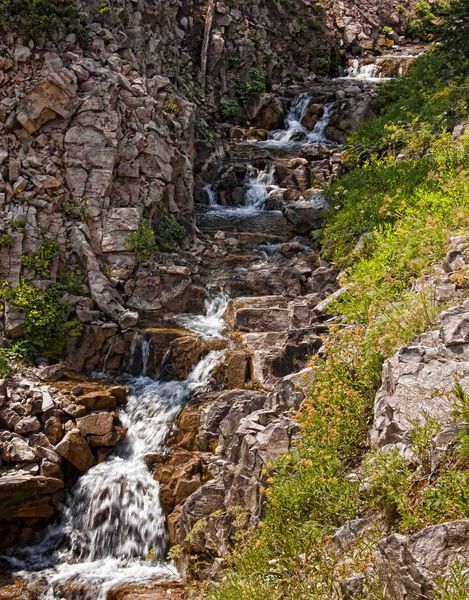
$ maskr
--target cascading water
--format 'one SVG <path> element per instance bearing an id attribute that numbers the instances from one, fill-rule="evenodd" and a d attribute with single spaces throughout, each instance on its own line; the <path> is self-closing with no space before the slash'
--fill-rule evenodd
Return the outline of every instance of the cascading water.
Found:
<path id="1" fill-rule="evenodd" d="M 159 500 L 159 483 L 154 480 L 145 463 L 145 455 L 163 452 L 177 415 L 190 398 L 209 389 L 212 372 L 221 359 L 223 351 L 214 351 L 204 357 L 185 381 L 158 382 L 143 375 L 130 381 L 131 395 L 119 418 L 128 431 L 125 440 L 106 461 L 92 468 L 81 477 L 66 501 L 58 524 L 49 527 L 40 544 L 22 549 L 13 557 L 4 557 L 13 569 L 31 582 L 47 582 L 48 591 L 39 596 L 45 600 L 58 600 L 63 598 L 63 590 L 72 584 L 81 591 L 67 598 L 86 600 L 104 600 L 109 590 L 122 583 L 177 578 L 177 573 L 173 564 L 164 560 L 167 547 L 165 519 Z M 218 337 L 225 326 L 222 317 L 229 299 L 224 295 L 219 295 L 207 304 L 207 316 L 187 316 L 186 325 L 193 330 L 201 329 L 206 337 Z M 147 340 L 140 338 L 134 349 L 140 344 L 142 355 L 142 371 L 146 370 Z"/>
<path id="2" fill-rule="evenodd" d="M 287 149 L 309 144 L 318 143 L 326 144 L 331 143 L 327 138 L 326 133 L 334 103 L 329 103 L 324 106 L 323 114 L 316 124 L 313 130 L 309 131 L 302 123 L 312 98 L 306 94 L 302 94 L 292 105 L 286 117 L 284 129 L 272 132 L 269 140 L 255 143 L 261 147 L 274 149 L 279 148 Z"/>
<path id="3" fill-rule="evenodd" d="M 190 330 L 204 337 L 215 338 L 220 338 L 226 326 L 223 316 L 225 314 L 229 300 L 229 296 L 224 293 L 216 293 L 207 299 L 205 303 L 205 315 L 184 314 L 179 316 L 175 320 L 177 324 Z"/>
<path id="4" fill-rule="evenodd" d="M 362 63 L 359 59 L 354 59 L 350 61 L 349 66 L 346 71 L 346 78 L 351 79 L 367 81 L 378 81 L 381 79 L 380 74 L 380 69 L 376 63 L 370 63 L 366 64 Z"/>
<path id="5" fill-rule="evenodd" d="M 250 166 L 246 175 L 246 180 L 245 184 L 247 188 L 245 196 L 245 207 L 252 210 L 263 210 L 264 208 L 270 192 L 275 188 L 275 165 L 272 164 L 271 166 L 267 166 L 263 171 L 258 170 Z"/>
<path id="6" fill-rule="evenodd" d="M 275 183 L 275 165 L 269 163 L 264 170 L 260 170 L 250 165 L 247 168 L 244 185 L 246 190 L 244 198 L 244 204 L 240 206 L 224 206 L 216 204 L 216 195 L 212 188 L 208 185 L 203 188 L 207 192 L 214 202 L 210 201 L 209 206 L 208 213 L 220 213 L 225 217 L 231 218 L 232 217 L 236 218 L 237 216 L 254 214 L 264 210 L 265 204 L 271 193 L 280 189 Z"/>

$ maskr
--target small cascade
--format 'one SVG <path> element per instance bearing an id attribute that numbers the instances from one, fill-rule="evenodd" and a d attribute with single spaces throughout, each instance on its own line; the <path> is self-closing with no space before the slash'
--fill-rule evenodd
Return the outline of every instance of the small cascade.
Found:
<path id="1" fill-rule="evenodd" d="M 175 320 L 177 324 L 203 337 L 214 338 L 221 338 L 226 325 L 223 317 L 226 311 L 229 301 L 229 297 L 225 292 L 211 293 L 205 302 L 205 315 L 184 314 L 179 316 Z"/>
<path id="2" fill-rule="evenodd" d="M 47 581 L 48 589 L 38 600 L 62 600 L 62 590 L 71 584 L 79 586 L 80 592 L 72 597 L 77 600 L 105 600 L 109 591 L 119 584 L 177 578 L 177 571 L 172 563 L 165 561 L 167 538 L 164 515 L 159 500 L 159 484 L 152 476 L 145 463 L 145 455 L 163 453 L 176 418 L 182 408 L 191 398 L 209 390 L 213 371 L 221 359 L 224 351 L 212 351 L 201 360 L 185 381 L 155 381 L 146 376 L 151 341 L 138 332 L 132 341 L 129 365 L 135 368 L 136 359 L 141 360 L 141 374 L 130 381 L 131 394 L 125 407 L 118 416 L 128 431 L 125 440 L 106 461 L 93 467 L 80 478 L 66 500 L 58 523 L 50 526 L 38 545 L 23 548 L 14 556 L 4 557 L 12 568 L 32 584 Z M 205 316 L 189 315 L 180 316 L 186 326 L 206 337 L 220 337 L 225 325 L 222 318 L 228 303 L 227 294 L 220 293 L 207 299 Z"/>
<path id="3" fill-rule="evenodd" d="M 209 184 L 203 188 L 211 196 L 214 203 L 210 202 L 207 213 L 216 213 L 220 216 L 226 217 L 230 219 L 245 215 L 252 215 L 264 210 L 265 204 L 271 193 L 279 189 L 275 184 L 275 165 L 271 164 L 266 166 L 264 170 L 260 170 L 250 165 L 248 165 L 244 185 L 245 189 L 244 204 L 239 206 L 225 206 L 216 204 L 216 195 Z"/>
<path id="4" fill-rule="evenodd" d="M 287 150 L 314 143 L 331 144 L 326 135 L 326 130 L 328 126 L 334 103 L 329 103 L 325 105 L 323 114 L 314 127 L 313 131 L 309 131 L 302 123 L 312 98 L 307 94 L 303 94 L 293 103 L 286 117 L 284 129 L 275 131 L 270 134 L 270 139 L 266 141 L 255 142 L 258 145 L 267 149 L 273 149 L 277 148 Z"/>
<path id="5" fill-rule="evenodd" d="M 212 207 L 218 206 L 216 195 L 216 193 L 213 189 L 211 184 L 206 184 L 202 189 L 206 192 L 209 206 Z"/>
<path id="6" fill-rule="evenodd" d="M 245 184 L 247 189 L 245 196 L 245 207 L 252 210 L 263 210 L 270 193 L 274 188 L 278 188 L 275 185 L 275 165 L 266 166 L 264 171 L 257 170 L 255 167 L 250 166 L 247 171 Z"/>
<path id="7" fill-rule="evenodd" d="M 367 81 L 378 81 L 385 78 L 380 76 L 380 71 L 379 66 L 375 63 L 363 63 L 358 59 L 352 59 L 349 64 L 348 68 L 346 70 L 346 78 L 351 79 Z"/>
<path id="8" fill-rule="evenodd" d="M 332 102 L 325 105 L 324 108 L 323 114 L 316 124 L 312 132 L 307 135 L 307 139 L 308 143 L 322 143 L 326 144 L 331 142 L 327 139 L 326 130 L 329 124 L 331 115 L 334 105 Z"/>
<path id="9" fill-rule="evenodd" d="M 139 330 L 134 335 L 131 342 L 128 358 L 125 364 L 125 367 L 128 372 L 133 374 L 138 373 L 142 375 L 147 375 L 148 369 L 148 365 L 151 347 L 151 340 L 147 339 Z"/>

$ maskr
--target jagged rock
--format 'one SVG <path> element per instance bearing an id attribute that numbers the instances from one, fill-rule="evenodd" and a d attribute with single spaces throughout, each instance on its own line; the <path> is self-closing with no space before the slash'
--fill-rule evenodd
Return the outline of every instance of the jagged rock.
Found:
<path id="1" fill-rule="evenodd" d="M 6 462 L 22 462 L 35 461 L 36 455 L 34 451 L 24 439 L 18 435 L 8 432 L 2 432 L 0 435 L 0 447 L 1 459 Z"/>
<path id="2" fill-rule="evenodd" d="M 264 94 L 254 108 L 251 121 L 257 127 L 266 130 L 272 130 L 279 129 L 282 127 L 284 119 L 284 111 L 281 100 L 274 94 Z"/>
<path id="3" fill-rule="evenodd" d="M 396 534 L 387 537 L 380 542 L 378 548 L 376 568 L 384 591 L 384 598 L 391 600 L 417 600 L 431 597 L 436 577 L 447 575 L 451 566 L 458 560 L 464 565 L 469 555 L 469 520 L 461 520 L 428 527 L 413 535 L 408 536 Z"/>
<path id="4" fill-rule="evenodd" d="M 33 89 L 30 93 L 19 105 L 16 117 L 19 123 L 31 134 L 35 132 L 43 126 L 46 122 L 59 116 L 65 119 L 70 118 L 80 104 L 80 100 L 76 95 L 77 90 L 76 79 L 73 73 L 66 69 L 55 70 L 50 67 L 45 79 Z"/>
<path id="5" fill-rule="evenodd" d="M 90 448 L 85 439 L 81 434 L 79 430 L 75 429 L 68 432 L 60 442 L 55 447 L 56 452 L 80 471 L 85 472 L 96 462 Z"/>
<path id="6" fill-rule="evenodd" d="M 390 359 L 386 361 L 383 370 L 383 383 L 375 399 L 374 422 L 370 434 L 370 439 L 373 444 L 379 446 L 386 446 L 400 443 L 406 445 L 410 445 L 410 434 L 416 421 L 421 421 L 424 414 L 428 414 L 444 423 L 450 420 L 451 406 L 447 399 L 447 395 L 451 390 L 456 379 L 464 387 L 469 385 L 469 345 L 467 341 L 467 326 L 469 315 L 466 307 L 467 303 L 445 311 L 440 315 L 440 328 L 417 337 L 414 343 L 401 349 Z"/>

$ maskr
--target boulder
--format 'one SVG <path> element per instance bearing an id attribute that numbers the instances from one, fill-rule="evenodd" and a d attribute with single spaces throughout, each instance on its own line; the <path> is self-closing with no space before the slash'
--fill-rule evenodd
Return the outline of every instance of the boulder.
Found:
<path id="1" fill-rule="evenodd" d="M 87 441 L 91 447 L 104 446 L 114 446 L 125 437 L 125 429 L 121 426 L 117 424 L 114 416 L 107 412 L 96 412 L 77 419 L 77 427 L 81 434 L 86 437 Z"/>
<path id="2" fill-rule="evenodd" d="M 324 213 L 329 209 L 328 204 L 322 193 L 317 193 L 309 199 L 298 200 L 289 204 L 283 208 L 283 213 L 286 218 L 293 226 L 296 233 L 304 235 L 310 233 L 311 231 L 322 227 L 324 219 Z"/>
<path id="3" fill-rule="evenodd" d="M 272 130 L 279 129 L 283 126 L 284 118 L 284 110 L 281 100 L 273 94 L 265 94 L 260 99 L 253 110 L 251 122 L 258 128 L 266 130 Z"/>
<path id="4" fill-rule="evenodd" d="M 77 428 L 68 432 L 61 441 L 55 447 L 56 452 L 70 463 L 77 469 L 82 472 L 86 471 L 95 464 L 95 459 L 88 444 Z"/>
<path id="5" fill-rule="evenodd" d="M 389 600 L 418 600 L 432 597 L 435 579 L 448 574 L 451 567 L 457 561 L 467 567 L 469 554 L 469 520 L 461 520 L 428 527 L 413 535 L 393 534 L 383 539 L 379 544 L 376 559 L 376 569 L 384 591 L 384 599 Z"/>

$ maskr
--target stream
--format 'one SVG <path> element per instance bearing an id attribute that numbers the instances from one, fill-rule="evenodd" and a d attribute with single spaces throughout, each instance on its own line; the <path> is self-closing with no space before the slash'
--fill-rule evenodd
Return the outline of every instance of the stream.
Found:
<path id="1" fill-rule="evenodd" d="M 145 455 L 164 453 L 177 416 L 185 404 L 212 388 L 212 374 L 223 358 L 224 350 L 209 351 L 195 366 L 185 381 L 156 381 L 148 376 L 148 359 L 151 341 L 138 331 L 133 339 L 127 362 L 129 372 L 134 372 L 134 364 L 142 364 L 140 375 L 129 380 L 130 395 L 126 405 L 120 412 L 120 418 L 127 431 L 126 439 L 105 461 L 93 467 L 79 479 L 67 496 L 59 520 L 44 532 L 40 543 L 20 550 L 6 559 L 17 575 L 40 584 L 47 582 L 47 591 L 40 600 L 78 599 L 83 600 L 106 600 L 108 592 L 123 583 L 179 579 L 175 564 L 165 559 L 169 544 L 165 516 L 159 502 L 159 484 L 153 477 L 145 462 Z M 236 244 L 240 235 L 254 246 L 251 257 L 253 268 L 268 268 L 287 260 L 278 253 L 285 241 L 296 243 L 300 252 L 309 253 L 308 239 L 294 235 L 281 210 L 267 206 L 284 188 L 279 187 L 274 160 L 266 160 L 264 167 L 249 158 L 249 149 L 253 147 L 258 151 L 273 151 L 289 157 L 311 146 L 320 145 L 334 149 L 338 145 L 328 139 L 327 128 L 336 106 L 334 101 L 325 101 L 320 117 L 311 131 L 301 123 L 311 101 L 310 93 L 301 92 L 291 103 L 282 129 L 269 132 L 266 140 L 248 140 L 244 145 L 247 154 L 243 190 L 243 201 L 235 205 L 221 204 L 212 184 L 203 186 L 209 202 L 197 220 L 204 236 L 213 239 L 215 232 L 226 232 Z M 182 314 L 173 319 L 177 325 L 204 339 L 222 339 L 227 326 L 224 318 L 233 290 L 220 288 L 220 282 L 208 281 L 204 314 Z M 380 75 L 377 65 L 353 63 L 347 74 L 350 79 L 379 79 Z M 216 293 L 210 288 L 211 284 L 217 284 Z M 305 274 L 304 285 L 310 285 Z M 241 285 L 235 272 L 236 285 Z"/>

